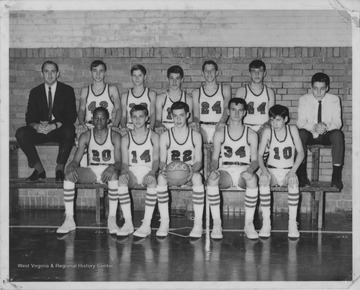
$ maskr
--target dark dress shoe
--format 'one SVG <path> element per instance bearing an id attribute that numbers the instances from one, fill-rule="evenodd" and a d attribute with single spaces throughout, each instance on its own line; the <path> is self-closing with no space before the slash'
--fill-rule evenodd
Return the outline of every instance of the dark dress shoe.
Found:
<path id="1" fill-rule="evenodd" d="M 64 172 L 60 170 L 57 170 L 56 172 L 55 179 L 57 182 L 61 182 L 64 181 Z"/>
<path id="2" fill-rule="evenodd" d="M 42 180 L 46 178 L 46 173 L 44 170 L 43 172 L 39 174 L 37 170 L 33 170 L 35 171 L 26 179 L 27 182 L 31 182 L 44 181 Z"/>
<path id="3" fill-rule="evenodd" d="M 339 179 L 333 179 L 331 182 L 331 187 L 336 187 L 340 192 L 343 188 L 343 184 L 341 180 Z"/>
<path id="4" fill-rule="evenodd" d="M 298 175 L 299 187 L 304 187 L 311 184 L 310 183 L 310 182 L 307 176 L 305 175 Z"/>

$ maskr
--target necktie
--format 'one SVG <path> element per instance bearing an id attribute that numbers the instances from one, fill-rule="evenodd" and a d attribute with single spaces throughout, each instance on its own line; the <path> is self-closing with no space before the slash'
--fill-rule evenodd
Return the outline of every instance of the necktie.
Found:
<path id="1" fill-rule="evenodd" d="M 48 105 L 49 109 L 48 116 L 49 121 L 51 121 L 52 117 L 52 96 L 51 87 L 49 87 L 48 96 Z"/>
<path id="2" fill-rule="evenodd" d="M 321 123 L 322 121 L 322 101 L 318 101 L 319 105 L 318 106 L 318 123 Z"/>

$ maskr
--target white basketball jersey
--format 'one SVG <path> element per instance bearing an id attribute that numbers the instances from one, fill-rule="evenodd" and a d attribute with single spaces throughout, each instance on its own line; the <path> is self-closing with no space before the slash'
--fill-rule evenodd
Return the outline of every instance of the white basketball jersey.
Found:
<path id="1" fill-rule="evenodd" d="M 223 113 L 224 107 L 224 103 L 223 88 L 222 84 L 218 84 L 217 90 L 214 94 L 210 96 L 206 94 L 203 86 L 199 87 L 199 91 L 200 99 L 199 97 L 200 105 L 200 123 L 211 124 L 216 124 L 221 118 Z"/>
<path id="2" fill-rule="evenodd" d="M 92 127 L 90 130 L 90 140 L 88 148 L 88 164 L 91 165 L 108 165 L 113 164 L 115 163 L 114 152 L 114 146 L 111 139 L 111 129 L 107 129 L 107 136 L 105 142 L 102 144 L 98 144 L 96 140 L 95 141 L 94 130 Z"/>
<path id="3" fill-rule="evenodd" d="M 189 165 L 193 165 L 194 161 L 195 147 L 193 140 L 193 130 L 189 128 L 188 129 L 188 134 L 186 139 L 184 143 L 181 143 L 177 142 L 174 136 L 173 132 L 174 128 L 169 129 L 167 132 L 169 139 L 169 146 L 167 152 L 167 164 L 171 163 L 173 161 L 181 161 L 188 164 Z"/>
<path id="4" fill-rule="evenodd" d="M 95 94 L 92 89 L 92 85 L 89 85 L 88 92 L 86 99 L 85 121 L 87 123 L 92 121 L 93 113 L 94 110 L 98 107 L 103 107 L 107 109 L 109 113 L 110 116 L 112 116 L 112 112 L 114 107 L 114 105 L 110 97 L 109 89 L 109 85 L 107 83 L 104 88 L 103 92 L 98 95 Z"/>
<path id="5" fill-rule="evenodd" d="M 129 165 L 130 167 L 139 166 L 144 166 L 149 167 L 150 171 L 152 167 L 153 149 L 153 145 L 151 139 L 151 130 L 148 130 L 148 133 L 146 138 L 144 142 L 142 143 L 138 143 L 135 141 L 131 130 L 129 132 L 129 145 L 128 149 L 129 155 Z"/>
<path id="6" fill-rule="evenodd" d="M 295 159 L 295 153 L 296 149 L 293 138 L 291 134 L 290 127 L 286 124 L 286 134 L 284 140 L 281 141 L 277 139 L 276 132 L 271 128 L 271 133 L 269 151 L 269 157 L 267 163 L 269 168 L 273 168 L 288 169 L 293 167 Z"/>
<path id="7" fill-rule="evenodd" d="M 229 165 L 246 165 L 250 164 L 251 158 L 251 153 L 250 146 L 248 142 L 248 134 L 249 128 L 245 125 L 242 135 L 238 139 L 234 139 L 229 135 L 228 126 L 226 126 L 224 130 L 224 140 L 221 145 L 220 154 L 219 167 Z"/>
<path id="8" fill-rule="evenodd" d="M 246 90 L 245 99 L 248 105 L 247 114 L 244 119 L 244 124 L 255 125 L 261 125 L 268 121 L 269 119 L 268 113 L 269 109 L 269 98 L 268 93 L 267 86 L 264 85 L 261 93 L 257 95 L 251 91 L 250 85 L 246 85 L 245 88 Z"/>
<path id="9" fill-rule="evenodd" d="M 150 100 L 149 92 L 149 88 L 145 88 L 143 93 L 139 96 L 138 97 L 133 95 L 132 89 L 131 88 L 128 92 L 127 99 L 127 116 L 128 121 L 126 121 L 130 124 L 132 124 L 130 116 L 130 112 L 131 108 L 135 105 L 142 105 L 147 108 L 147 109 L 149 112 L 149 116 L 151 116 L 150 105 L 151 101 Z"/>
<path id="10" fill-rule="evenodd" d="M 171 111 L 171 107 L 174 102 L 171 100 L 169 94 L 168 96 L 168 92 L 166 92 L 166 96 L 163 108 L 162 109 L 162 123 L 172 124 L 174 123 L 172 118 Z M 182 91 L 180 100 L 179 101 L 186 103 L 186 95 L 185 91 Z"/>

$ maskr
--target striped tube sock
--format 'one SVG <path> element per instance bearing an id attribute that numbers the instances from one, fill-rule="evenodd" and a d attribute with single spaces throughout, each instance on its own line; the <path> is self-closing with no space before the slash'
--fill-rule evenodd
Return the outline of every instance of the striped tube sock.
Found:
<path id="1" fill-rule="evenodd" d="M 270 218 L 270 207 L 271 201 L 270 186 L 260 186 L 259 190 L 260 192 L 260 201 L 262 212 L 262 216 L 264 220 Z"/>
<path id="2" fill-rule="evenodd" d="M 75 189 L 75 183 L 65 180 L 63 184 L 63 194 L 65 207 L 65 211 L 66 215 L 70 215 L 73 216 L 74 212 L 74 207 Z"/>
<path id="3" fill-rule="evenodd" d="M 157 189 L 155 188 L 147 188 L 145 204 L 145 211 L 144 216 L 143 223 L 149 226 L 150 226 L 154 210 L 157 200 Z"/>
<path id="4" fill-rule="evenodd" d="M 193 186 L 193 196 L 192 201 L 193 199 L 193 204 L 195 216 L 195 222 L 200 223 L 202 223 L 202 219 L 204 206 L 204 196 L 205 198 L 204 186 L 202 185 L 200 186 Z"/>
<path id="5" fill-rule="evenodd" d="M 209 186 L 207 187 L 207 191 L 208 201 L 210 206 L 212 217 L 214 221 L 220 220 L 220 198 L 219 187 L 215 186 Z"/>
<path id="6" fill-rule="evenodd" d="M 246 189 L 245 200 L 245 222 L 248 221 L 253 221 L 255 210 L 258 198 L 258 187 L 254 188 L 248 188 Z"/>
<path id="7" fill-rule="evenodd" d="M 289 190 L 288 197 L 289 215 L 289 220 L 291 220 L 296 221 L 297 213 L 299 198 L 299 190 L 298 186 L 293 186 L 295 187 L 289 187 L 288 190 Z"/>
<path id="8" fill-rule="evenodd" d="M 129 193 L 128 187 L 119 187 L 118 190 L 119 198 L 121 209 L 122 210 L 125 221 L 131 221 L 132 217 L 131 210 L 131 201 Z"/>
<path id="9" fill-rule="evenodd" d="M 108 190 L 109 208 L 109 216 L 116 216 L 116 212 L 117 210 L 119 197 L 118 190 L 118 180 L 108 181 Z"/>
<path id="10" fill-rule="evenodd" d="M 168 219 L 169 219 L 169 207 L 168 203 L 169 201 L 168 188 L 165 184 L 165 186 L 159 186 L 158 184 L 157 189 L 158 208 L 159 209 L 160 215 L 161 220 Z"/>

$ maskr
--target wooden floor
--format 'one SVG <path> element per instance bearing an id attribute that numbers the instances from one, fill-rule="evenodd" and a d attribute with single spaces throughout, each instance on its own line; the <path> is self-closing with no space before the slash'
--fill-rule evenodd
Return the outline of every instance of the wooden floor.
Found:
<path id="1" fill-rule="evenodd" d="M 139 239 L 132 236 L 125 238 L 118 238 L 107 233 L 105 216 L 100 224 L 95 223 L 95 212 L 89 211 L 78 212 L 76 217 L 78 228 L 72 233 L 60 236 L 55 233 L 56 228 L 63 222 L 63 212 L 56 210 L 25 210 L 11 213 L 10 222 L 10 281 L 15 282 L 66 281 L 110 281 L 135 282 L 145 288 L 149 281 L 165 282 L 188 281 L 240 281 L 337 281 L 350 282 L 352 278 L 352 248 L 351 215 L 345 214 L 327 214 L 324 232 L 315 231 L 316 226 L 308 215 L 302 215 L 300 221 L 301 238 L 297 240 L 290 240 L 287 236 L 287 214 L 278 214 L 273 217 L 273 230 L 271 238 L 252 241 L 246 238 L 243 232 L 243 216 L 224 216 L 224 238 L 219 241 L 210 240 L 210 251 L 207 250 L 205 233 L 201 239 L 193 240 L 188 237 L 192 225 L 191 216 L 179 214 L 171 216 L 171 231 L 166 239 L 158 239 L 155 234 L 158 223 L 158 215 L 154 218 L 152 235 L 144 239 Z M 134 220 L 135 228 L 140 225 L 141 213 L 135 213 Z M 256 228 L 260 227 L 256 220 Z"/>

